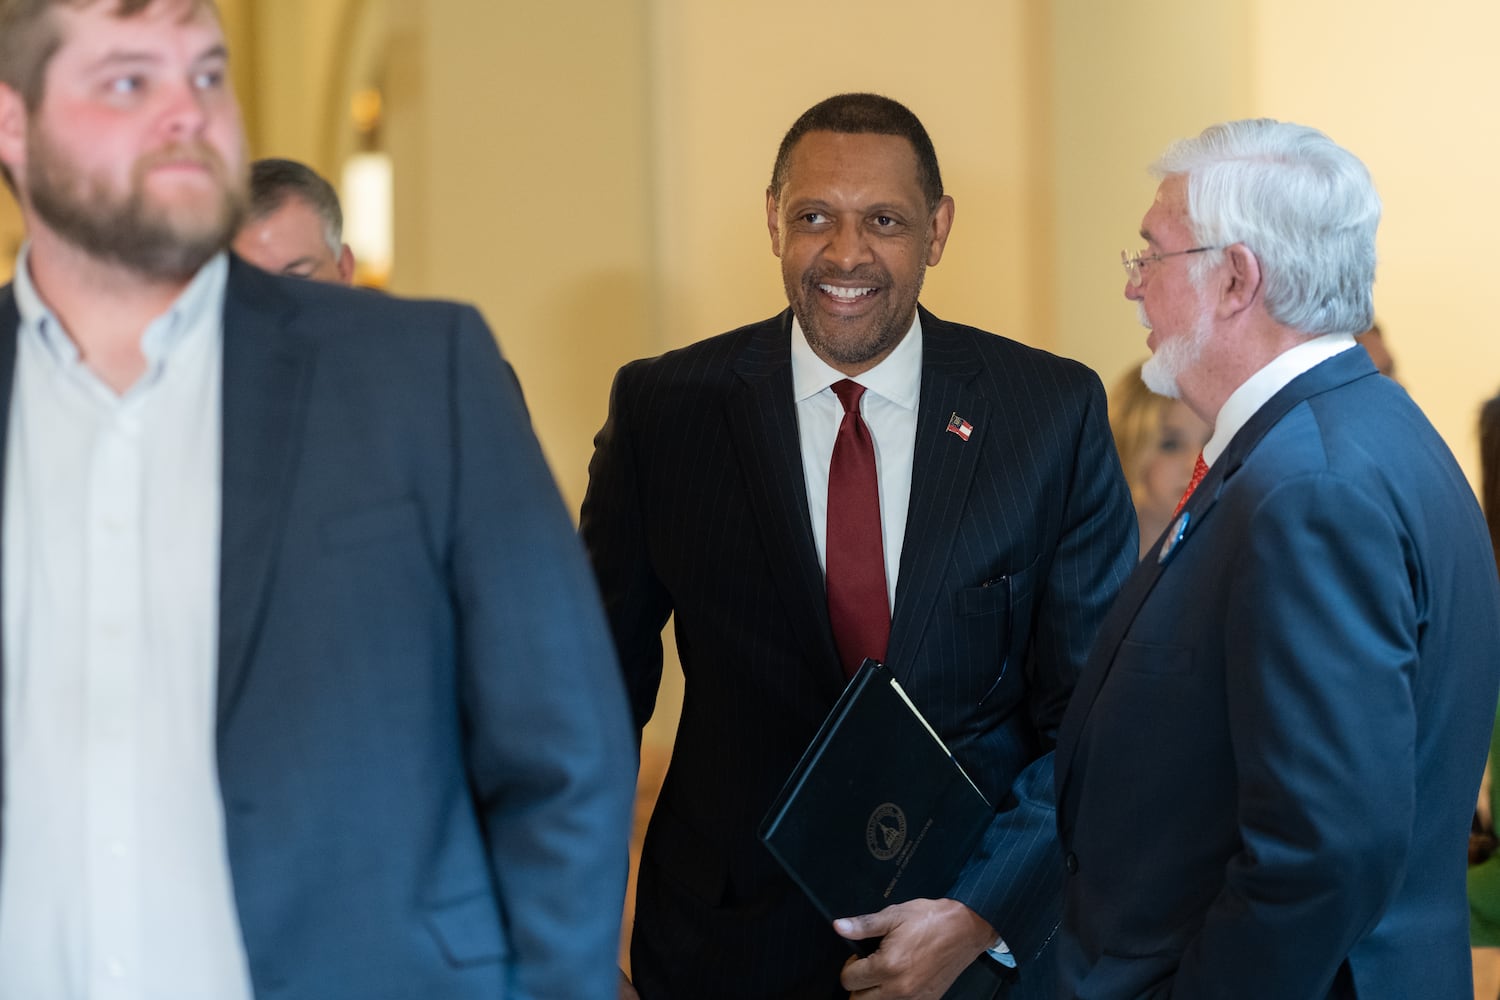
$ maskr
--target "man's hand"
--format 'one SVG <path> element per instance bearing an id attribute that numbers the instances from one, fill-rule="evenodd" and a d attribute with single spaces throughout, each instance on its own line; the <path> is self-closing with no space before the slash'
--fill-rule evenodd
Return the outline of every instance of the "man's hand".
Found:
<path id="1" fill-rule="evenodd" d="M 995 943 L 999 935 L 987 922 L 963 904 L 950 899 L 918 899 L 885 908 L 878 913 L 836 920 L 833 929 L 849 941 L 884 937 L 877 952 L 865 958 L 850 958 L 843 970 L 840 983 L 860 1000 L 939 1000 L 968 964 Z"/>

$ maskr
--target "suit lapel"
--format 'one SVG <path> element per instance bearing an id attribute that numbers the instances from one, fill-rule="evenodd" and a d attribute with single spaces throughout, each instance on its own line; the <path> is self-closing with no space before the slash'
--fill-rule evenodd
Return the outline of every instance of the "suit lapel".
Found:
<path id="1" fill-rule="evenodd" d="M 295 305 L 270 279 L 233 259 L 226 296 L 223 357 L 221 566 L 220 573 L 218 717 L 222 725 L 243 685 L 249 659 L 265 608 L 300 449 L 315 350 L 311 340 L 287 330 Z"/>
<path id="2" fill-rule="evenodd" d="M 772 580 L 781 591 L 791 627 L 807 658 L 834 697 L 845 683 L 828 621 L 825 589 L 810 525 L 790 364 L 790 311 L 758 328 L 733 366 L 740 380 L 725 400 L 726 415 L 765 548 Z"/>
<path id="3" fill-rule="evenodd" d="M 1267 433 L 1294 408 L 1314 396 L 1377 372 L 1365 352 L 1349 350 L 1321 363 L 1291 381 L 1262 406 L 1236 434 L 1183 509 L 1190 522 L 1179 545 L 1187 544 L 1192 534 L 1200 530 L 1225 487 Z M 1072 761 L 1078 748 L 1078 738 L 1127 632 L 1161 576 L 1170 569 L 1171 559 L 1165 566 L 1160 563 L 1159 547 L 1148 552 L 1127 581 L 1101 626 L 1087 665 L 1079 679 L 1060 732 L 1057 772 L 1060 808 L 1064 802 Z"/>
<path id="4" fill-rule="evenodd" d="M 1078 743 L 1077 737 L 1101 689 L 1118 649 L 1141 607 L 1166 569 L 1159 560 L 1159 547 L 1152 547 L 1145 555 L 1125 583 L 1102 622 L 1087 664 L 1079 677 L 1059 731 L 1056 785 L 1059 790 L 1064 790 Z M 1186 544 L 1190 535 L 1199 529 L 1208 512 L 1215 504 L 1227 476 L 1227 454 L 1209 470 L 1183 510 L 1188 519 L 1187 531 L 1179 544 Z M 1174 518 L 1172 523 L 1174 531 L 1179 519 Z"/>
<path id="5" fill-rule="evenodd" d="M 282 321 L 293 310 L 290 302 L 269 280 L 233 259 L 227 288 L 224 323 L 222 485 L 218 708 L 221 722 L 240 687 L 257 625 L 262 613 L 299 444 L 314 351 L 310 344 L 286 333 Z M 0 289 L 0 521 L 3 525 L 4 470 L 19 321 L 12 288 Z"/>
<path id="6" fill-rule="evenodd" d="M 898 678 L 904 678 L 909 658 L 915 654 L 939 592 L 976 468 L 990 424 L 990 403 L 970 385 L 982 366 L 977 354 L 944 323 L 922 309 L 923 361 L 910 496 L 887 659 Z M 972 426 L 969 439 L 946 431 L 950 420 L 955 413 Z"/>

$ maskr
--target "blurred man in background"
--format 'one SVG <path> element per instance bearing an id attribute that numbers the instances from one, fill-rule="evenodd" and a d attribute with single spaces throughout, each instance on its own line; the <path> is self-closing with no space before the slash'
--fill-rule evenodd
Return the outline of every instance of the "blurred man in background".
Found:
<path id="1" fill-rule="evenodd" d="M 249 213 L 233 242 L 233 250 L 245 260 L 269 272 L 344 284 L 352 284 L 356 262 L 350 246 L 342 240 L 343 215 L 338 197 L 332 185 L 304 164 L 288 159 L 269 158 L 256 161 L 251 167 Z"/>

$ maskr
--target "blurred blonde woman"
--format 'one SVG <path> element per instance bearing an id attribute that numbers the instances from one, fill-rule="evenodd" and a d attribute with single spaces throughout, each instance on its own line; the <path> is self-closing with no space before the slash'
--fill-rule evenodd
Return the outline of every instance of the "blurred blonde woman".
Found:
<path id="1" fill-rule="evenodd" d="M 1154 549 L 1191 478 L 1197 456 L 1210 437 L 1211 428 L 1180 401 L 1153 394 L 1141 380 L 1139 364 L 1119 380 L 1109 395 L 1109 422 L 1133 500 L 1139 524 L 1141 557 Z"/>

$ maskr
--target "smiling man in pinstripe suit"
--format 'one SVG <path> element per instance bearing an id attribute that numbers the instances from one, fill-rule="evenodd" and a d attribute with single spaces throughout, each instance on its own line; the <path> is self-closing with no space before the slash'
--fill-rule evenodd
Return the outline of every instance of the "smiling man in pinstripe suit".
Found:
<path id="1" fill-rule="evenodd" d="M 1054 733 L 1093 633 L 1136 553 L 1134 518 L 1106 424 L 1103 388 L 1086 368 L 975 329 L 943 322 L 916 304 L 926 267 L 939 263 L 954 216 L 928 135 L 908 109 L 878 95 L 845 94 L 810 108 L 784 138 L 767 195 L 767 224 L 792 308 L 776 317 L 622 369 L 597 443 L 581 525 L 601 584 L 639 727 L 652 713 L 662 667 L 661 629 L 673 614 L 687 689 L 673 758 L 644 847 L 632 958 L 636 985 L 645 1000 L 724 998 L 938 997 L 970 961 L 989 948 L 1008 949 L 1019 972 L 1013 997 L 1047 995 L 1052 962 L 1042 954 L 1059 919 L 1062 861 L 1055 842 L 1051 785 Z M 883 658 L 998 810 L 992 825 L 945 899 L 913 901 L 828 926 L 756 840 L 756 824 L 841 690 L 848 667 L 865 655 Z M 855 588 L 877 595 L 854 610 L 877 622 L 877 637 L 850 639 L 829 603 L 850 515 L 829 467 L 848 420 L 873 440 L 871 534 L 857 546 L 871 569 Z M 847 938 L 884 938 L 874 956 L 853 962 Z"/>

